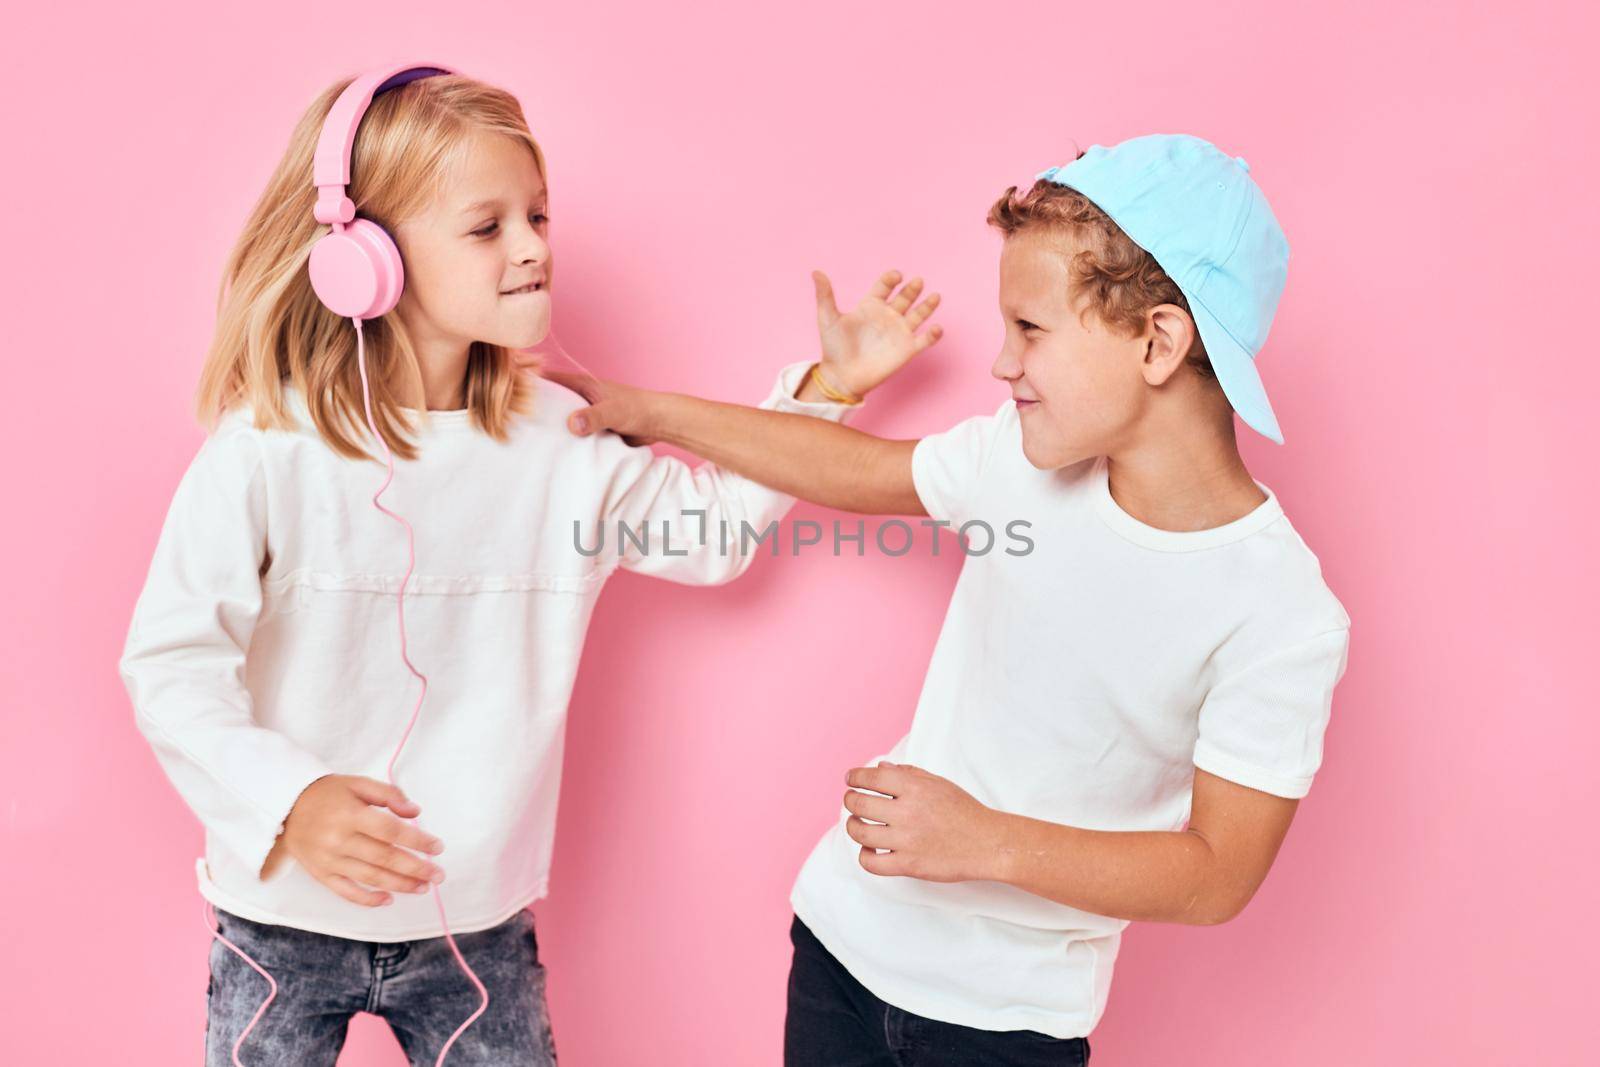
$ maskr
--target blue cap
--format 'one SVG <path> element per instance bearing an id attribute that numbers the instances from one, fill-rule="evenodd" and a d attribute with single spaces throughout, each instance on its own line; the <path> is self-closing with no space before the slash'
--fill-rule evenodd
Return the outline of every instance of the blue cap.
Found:
<path id="1" fill-rule="evenodd" d="M 1185 296 L 1212 366 L 1229 403 L 1247 425 L 1280 445 L 1284 440 L 1255 365 L 1255 357 L 1265 343 L 1286 280 L 1288 253 L 1287 240 L 1243 157 L 1230 157 L 1204 139 L 1186 135 L 1151 135 L 1131 139 L 1109 148 L 1095 145 L 1071 163 L 1042 172 L 1036 177 L 1078 190 L 1106 213 L 1135 243 L 1150 253 Z"/>

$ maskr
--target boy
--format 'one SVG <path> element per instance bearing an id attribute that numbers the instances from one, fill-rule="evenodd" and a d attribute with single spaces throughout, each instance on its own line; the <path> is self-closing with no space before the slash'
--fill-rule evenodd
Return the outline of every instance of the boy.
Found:
<path id="1" fill-rule="evenodd" d="M 1232 414 L 1279 444 L 1283 439 L 1254 366 L 1286 279 L 1287 242 L 1245 163 L 1192 136 L 1152 136 L 1091 150 L 995 203 L 988 220 L 1004 233 L 999 286 L 1007 337 L 992 371 L 1012 393 L 996 412 L 918 441 L 889 441 L 816 420 L 604 385 L 568 423 L 576 433 L 608 428 L 664 439 L 801 498 L 856 512 L 922 514 L 956 525 L 1025 521 L 1028 548 L 967 554 L 909 732 L 882 761 L 848 771 L 844 818 L 822 837 L 795 883 L 785 1060 L 789 1065 L 1082 1063 L 1105 1004 L 1121 931 L 1131 919 L 1214 925 L 1237 915 L 1263 880 L 1319 764 L 1332 693 L 1346 666 L 1350 620 L 1271 491 L 1249 476 L 1236 447 Z"/>

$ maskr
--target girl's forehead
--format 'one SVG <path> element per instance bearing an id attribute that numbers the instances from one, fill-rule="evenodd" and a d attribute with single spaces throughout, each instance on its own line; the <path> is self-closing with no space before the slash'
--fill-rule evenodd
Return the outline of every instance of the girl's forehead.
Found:
<path id="1" fill-rule="evenodd" d="M 535 200 L 545 195 L 545 186 L 532 150 L 526 143 L 504 135 L 476 134 L 458 163 L 444 179 L 439 200 L 448 213 L 465 214 L 518 202 Z"/>

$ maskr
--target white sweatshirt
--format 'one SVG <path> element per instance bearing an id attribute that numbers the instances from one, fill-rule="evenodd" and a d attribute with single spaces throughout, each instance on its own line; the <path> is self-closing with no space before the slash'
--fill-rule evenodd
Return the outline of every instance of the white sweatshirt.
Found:
<path id="1" fill-rule="evenodd" d="M 401 660 L 396 598 L 407 564 L 405 530 L 371 503 L 385 465 L 341 457 L 320 440 L 300 395 L 289 389 L 288 401 L 301 426 L 293 431 L 255 429 L 248 407 L 231 411 L 205 441 L 176 488 L 132 622 L 119 667 L 139 724 L 171 782 L 205 827 L 205 856 L 195 861 L 201 894 L 215 905 L 250 919 L 368 941 L 393 942 L 443 934 L 432 894 L 396 893 L 390 905 L 369 908 L 343 899 L 291 859 L 263 881 L 259 871 L 300 792 L 329 772 L 383 779 L 422 688 Z M 697 467 L 624 444 L 616 435 L 573 436 L 564 418 L 584 401 L 562 387 L 540 382 L 533 413 L 516 421 L 505 444 L 472 427 L 465 410 L 432 412 L 415 461 L 396 459 L 394 480 L 380 501 L 414 527 L 416 562 L 404 599 L 407 655 L 428 680 L 426 699 L 394 770 L 396 783 L 422 808 L 418 825 L 444 842 L 442 895 L 453 934 L 494 926 L 546 893 L 553 843 L 567 708 L 589 620 L 604 582 L 619 567 L 688 584 L 717 584 L 739 576 L 755 553 L 754 536 L 786 513 L 794 499 L 708 464 Z M 808 363 L 787 366 L 762 406 L 841 420 L 851 408 L 792 399 Z M 741 554 L 741 521 L 752 527 L 750 553 Z M 619 520 L 636 536 L 619 537 Z"/>

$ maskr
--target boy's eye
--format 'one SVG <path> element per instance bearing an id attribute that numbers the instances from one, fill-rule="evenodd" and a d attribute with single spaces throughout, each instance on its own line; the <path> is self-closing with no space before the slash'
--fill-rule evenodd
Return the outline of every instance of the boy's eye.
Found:
<path id="1" fill-rule="evenodd" d="M 1023 332 L 1038 329 L 1036 325 L 1026 320 L 1018 319 L 1017 318 L 1016 323 Z"/>

